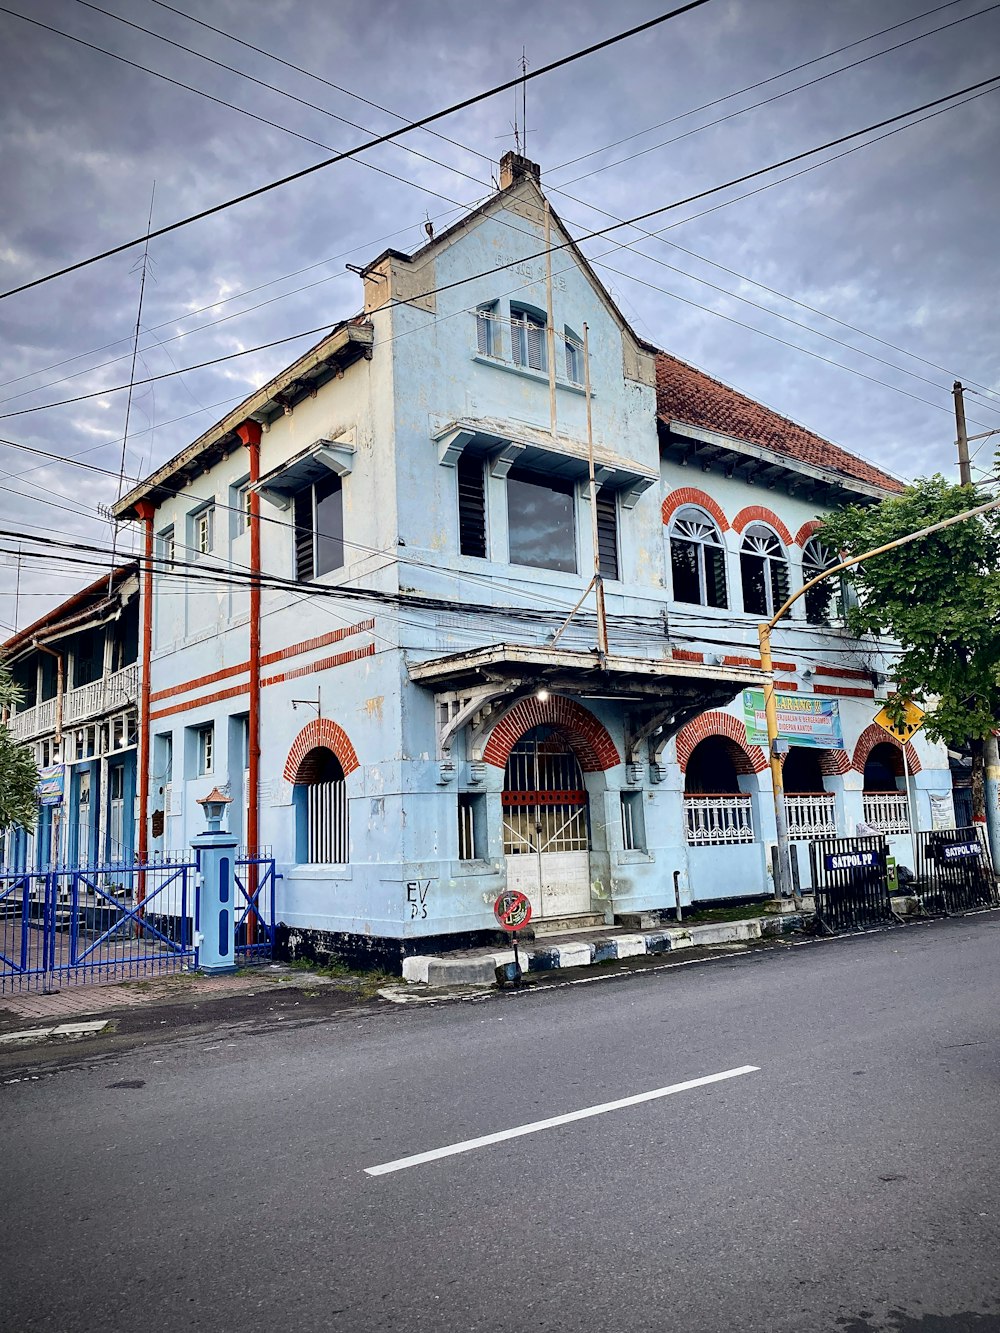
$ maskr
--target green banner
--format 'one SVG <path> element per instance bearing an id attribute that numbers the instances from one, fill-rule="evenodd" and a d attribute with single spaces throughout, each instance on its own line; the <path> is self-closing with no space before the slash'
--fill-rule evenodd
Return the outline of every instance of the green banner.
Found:
<path id="1" fill-rule="evenodd" d="M 778 735 L 791 745 L 829 749 L 845 749 L 837 700 L 776 692 Z M 743 692 L 744 714 L 748 743 L 768 747 L 763 690 L 749 689 Z"/>

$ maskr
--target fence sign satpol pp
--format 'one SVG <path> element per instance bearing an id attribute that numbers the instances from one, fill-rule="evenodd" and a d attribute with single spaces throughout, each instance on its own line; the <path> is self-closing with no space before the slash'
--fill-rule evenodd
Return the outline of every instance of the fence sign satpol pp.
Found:
<path id="1" fill-rule="evenodd" d="M 530 923 L 532 909 L 530 902 L 524 893 L 514 890 L 505 890 L 497 898 L 494 905 L 494 913 L 499 924 L 507 931 L 516 932 Z"/>

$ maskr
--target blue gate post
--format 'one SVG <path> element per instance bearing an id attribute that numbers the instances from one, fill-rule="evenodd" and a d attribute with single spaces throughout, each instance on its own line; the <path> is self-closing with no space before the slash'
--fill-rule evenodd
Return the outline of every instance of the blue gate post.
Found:
<path id="1" fill-rule="evenodd" d="M 236 969 L 234 944 L 235 888 L 235 871 L 237 836 L 221 829 L 221 822 L 230 798 L 215 788 L 209 795 L 198 802 L 203 808 L 209 829 L 194 839 L 201 875 L 197 931 L 195 938 L 197 946 L 197 965 L 202 971 L 214 974 L 232 972 Z"/>

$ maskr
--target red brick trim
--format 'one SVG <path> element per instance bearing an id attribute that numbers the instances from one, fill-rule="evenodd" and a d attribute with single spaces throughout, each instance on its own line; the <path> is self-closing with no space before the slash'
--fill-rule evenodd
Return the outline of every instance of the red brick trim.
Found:
<path id="1" fill-rule="evenodd" d="M 814 535 L 818 532 L 822 525 L 821 521 L 814 519 L 804 522 L 795 535 L 794 539 L 794 543 L 801 547 Z"/>
<path id="2" fill-rule="evenodd" d="M 661 511 L 663 524 L 668 524 L 676 511 L 686 505 L 696 505 L 706 510 L 719 526 L 721 532 L 725 532 L 730 526 L 721 508 L 713 498 L 703 491 L 692 487 L 682 487 L 670 493 L 662 502 Z"/>
<path id="3" fill-rule="evenodd" d="M 793 539 L 791 533 L 781 519 L 770 510 L 760 505 L 750 505 L 741 510 L 732 521 L 732 527 L 737 533 L 742 533 L 746 527 L 755 522 L 760 522 L 766 524 L 774 530 L 786 546 L 793 544 Z"/>
<path id="4" fill-rule="evenodd" d="M 760 669 L 761 665 L 761 658 L 734 656 L 727 655 L 723 657 L 723 665 L 732 666 L 746 666 Z M 794 672 L 796 668 L 795 663 L 789 662 L 772 660 L 772 669 L 777 671 Z"/>
<path id="5" fill-rule="evenodd" d="M 859 688 L 821 684 L 817 683 L 813 687 L 814 693 L 849 698 L 855 698 L 874 699 L 874 688 Z"/>
<path id="6" fill-rule="evenodd" d="M 775 689 L 786 692 L 796 692 L 799 688 L 798 682 L 794 681 L 775 680 Z"/>
<path id="7" fill-rule="evenodd" d="M 729 714 L 719 711 L 707 711 L 684 726 L 678 733 L 676 739 L 677 762 L 681 771 L 685 773 L 689 756 L 699 742 L 713 736 L 722 736 L 732 741 L 738 748 L 746 764 L 743 770 L 737 764 L 737 770 L 751 773 L 760 773 L 769 765 L 762 747 L 750 745 L 747 740 L 745 724 Z"/>
<path id="8" fill-rule="evenodd" d="M 607 770 L 621 763 L 619 753 L 608 731 L 590 712 L 579 704 L 562 696 L 552 696 L 543 702 L 532 696 L 514 704 L 492 730 L 483 754 L 484 761 L 496 767 L 504 767 L 515 744 L 526 732 L 540 725 L 554 725 L 565 731 L 583 770 L 589 772 Z"/>
<path id="9" fill-rule="evenodd" d="M 863 670 L 842 667 L 818 665 L 814 668 L 816 676 L 823 676 L 871 682 L 871 673 Z"/>
<path id="10" fill-rule="evenodd" d="M 846 750 L 827 749 L 820 752 L 820 766 L 823 773 L 828 776 L 834 776 L 846 774 L 851 768 L 851 761 Z"/>
<path id="11" fill-rule="evenodd" d="M 866 761 L 877 744 L 887 743 L 901 749 L 899 742 L 876 723 L 872 723 L 862 732 L 855 746 L 851 766 L 855 771 L 863 774 Z M 911 774 L 919 772 L 922 766 L 911 741 L 906 743 L 906 756 Z"/>
<path id="12" fill-rule="evenodd" d="M 249 689 L 249 683 L 239 685 L 204 696 L 199 696 L 182 702 L 173 706 L 150 713 L 151 721 L 185 711 L 248 693 Z"/>
<path id="13" fill-rule="evenodd" d="M 704 663 L 704 653 L 675 647 L 672 650 L 672 656 L 674 660 L 694 663 Z"/>
<path id="14" fill-rule="evenodd" d="M 376 650 L 373 642 L 362 648 L 348 651 L 309 664 L 305 666 L 262 679 L 261 686 L 269 686 L 347 663 L 359 660 L 374 655 Z"/>
<path id="15" fill-rule="evenodd" d="M 335 754 L 346 777 L 360 766 L 355 750 L 345 732 L 332 719 L 320 718 L 309 723 L 301 730 L 292 745 L 284 769 L 284 776 L 287 781 L 294 783 L 303 760 L 309 751 L 319 746 L 327 748 Z"/>
<path id="16" fill-rule="evenodd" d="M 194 679 L 181 685 L 153 692 L 150 697 L 151 702 L 155 702 L 197 689 L 240 674 L 245 673 L 249 670 L 249 661 L 225 668 L 219 670 Z"/>

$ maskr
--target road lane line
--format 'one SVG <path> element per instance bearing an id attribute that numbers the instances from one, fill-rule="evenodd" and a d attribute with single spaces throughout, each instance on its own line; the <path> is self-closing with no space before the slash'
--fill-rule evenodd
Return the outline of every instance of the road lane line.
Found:
<path id="1" fill-rule="evenodd" d="M 661 1098 L 759 1071 L 758 1066 L 746 1065 L 724 1071 L 537 1121 L 363 1169 L 372 1176 L 384 1175 L 537 1132 Z"/>

